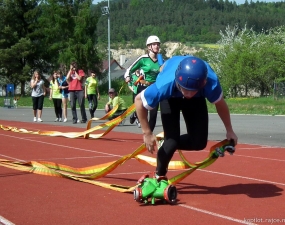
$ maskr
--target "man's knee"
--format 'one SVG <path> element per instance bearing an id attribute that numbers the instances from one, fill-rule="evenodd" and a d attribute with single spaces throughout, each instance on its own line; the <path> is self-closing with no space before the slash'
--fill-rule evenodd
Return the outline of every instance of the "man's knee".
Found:
<path id="1" fill-rule="evenodd" d="M 171 154 L 175 152 L 177 150 L 178 146 L 178 141 L 174 139 L 166 139 L 168 140 L 164 140 L 163 147 L 167 153 Z"/>
<path id="2" fill-rule="evenodd" d="M 194 150 L 199 151 L 205 149 L 207 145 L 207 142 L 198 142 L 200 143 L 195 143 L 193 147 Z"/>
<path id="3" fill-rule="evenodd" d="M 188 134 L 185 134 L 180 136 L 180 140 L 178 148 L 182 150 L 192 150 L 199 151 L 205 149 L 207 145 L 207 136 L 203 137 L 193 137 Z"/>

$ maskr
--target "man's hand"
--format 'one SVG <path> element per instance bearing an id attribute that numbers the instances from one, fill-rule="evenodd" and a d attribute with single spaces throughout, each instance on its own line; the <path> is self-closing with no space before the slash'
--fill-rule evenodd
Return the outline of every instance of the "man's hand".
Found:
<path id="1" fill-rule="evenodd" d="M 151 134 L 144 134 L 143 139 L 144 137 L 144 142 L 147 149 L 152 155 L 155 150 L 156 143 L 156 139 L 155 135 L 152 134 L 154 133 L 149 133 Z"/>
<path id="2" fill-rule="evenodd" d="M 130 82 L 130 77 L 126 77 L 125 80 L 126 83 Z"/>
<path id="3" fill-rule="evenodd" d="M 237 135 L 232 131 L 228 132 L 227 132 L 226 136 L 228 141 L 229 140 L 234 140 L 235 145 L 237 145 L 238 139 Z"/>

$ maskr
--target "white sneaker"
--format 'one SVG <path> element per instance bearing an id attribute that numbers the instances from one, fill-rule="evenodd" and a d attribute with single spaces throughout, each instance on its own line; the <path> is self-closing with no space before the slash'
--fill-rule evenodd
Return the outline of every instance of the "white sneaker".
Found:
<path id="1" fill-rule="evenodd" d="M 40 118 L 39 117 L 37 121 L 39 122 L 43 122 L 44 121 Z"/>
<path id="2" fill-rule="evenodd" d="M 80 123 L 80 120 L 78 118 L 77 123 Z"/>
<path id="3" fill-rule="evenodd" d="M 35 116 L 33 120 L 35 123 L 37 120 L 37 118 Z"/>
<path id="4" fill-rule="evenodd" d="M 67 118 L 65 118 L 63 122 L 67 122 Z"/>
<path id="5" fill-rule="evenodd" d="M 60 121 L 59 120 L 59 118 L 57 118 L 53 121 L 56 122 Z"/>
<path id="6" fill-rule="evenodd" d="M 62 118 L 60 118 L 59 117 L 58 122 L 62 122 Z"/>
<path id="7" fill-rule="evenodd" d="M 141 129 L 141 125 L 139 121 L 137 120 L 136 119 L 136 123 L 139 129 L 140 127 Z"/>

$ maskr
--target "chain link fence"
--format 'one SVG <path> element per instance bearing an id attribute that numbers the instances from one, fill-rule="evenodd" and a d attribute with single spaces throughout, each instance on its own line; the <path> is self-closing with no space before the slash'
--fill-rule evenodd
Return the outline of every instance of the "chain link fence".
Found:
<path id="1" fill-rule="evenodd" d="M 274 85 L 273 91 L 274 99 L 285 98 L 285 81 L 276 81 L 275 80 Z"/>

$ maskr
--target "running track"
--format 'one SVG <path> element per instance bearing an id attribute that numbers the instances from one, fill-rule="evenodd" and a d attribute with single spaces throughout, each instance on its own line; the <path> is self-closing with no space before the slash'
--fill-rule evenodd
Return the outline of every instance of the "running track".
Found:
<path id="1" fill-rule="evenodd" d="M 285 200 L 284 196 L 285 180 L 285 148 L 267 146 L 251 145 L 239 143 L 233 156 L 227 154 L 224 158 L 220 158 L 212 165 L 202 170 L 196 171 L 177 185 L 178 195 L 178 205 L 161 204 L 151 205 L 141 205 L 133 200 L 133 195 L 129 193 L 121 193 L 93 185 L 67 179 L 27 173 L 16 170 L 0 167 L 0 224 L 91 224 L 129 224 L 177 224 L 270 224 L 274 223 L 285 224 Z M 62 137 L 52 137 L 18 133 L 0 130 L 0 159 L 31 161 L 48 161 L 76 167 L 86 167 L 112 161 L 132 152 L 142 144 L 142 136 L 138 134 L 118 132 L 113 131 L 101 139 L 70 139 Z M 99 181 L 123 185 L 134 186 L 137 180 L 144 174 L 154 172 L 154 167 L 141 164 L 135 160 L 130 160 Z M 33 130 L 56 130 L 64 132 L 71 132 L 82 131 L 82 128 L 58 126 L 43 124 L 0 120 L 0 124 Z M 210 141 L 205 151 L 195 152 L 183 152 L 189 161 L 194 162 L 203 160 L 208 154 L 207 150 L 216 142 Z M 168 177 L 172 177 L 183 171 L 169 171 Z M 174 160 L 180 160 L 179 155 L 175 154 Z"/>

